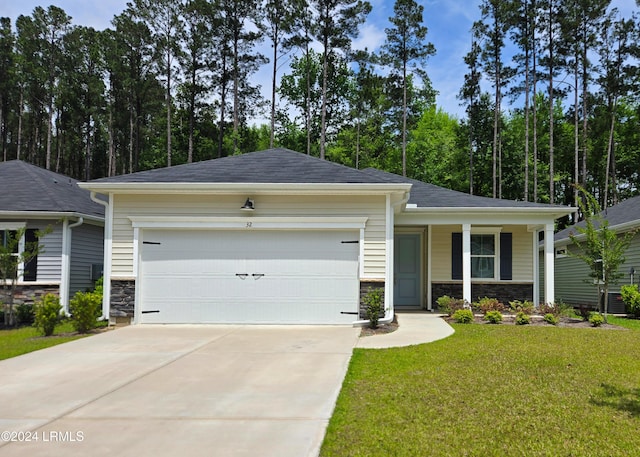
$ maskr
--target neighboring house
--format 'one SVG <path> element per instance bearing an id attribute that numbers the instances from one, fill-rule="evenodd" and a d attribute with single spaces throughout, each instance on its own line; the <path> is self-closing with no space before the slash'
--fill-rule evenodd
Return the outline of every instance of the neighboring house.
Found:
<path id="1" fill-rule="evenodd" d="M 598 286 L 589 275 L 590 270 L 584 261 L 568 255 L 575 247 L 569 237 L 570 233 L 580 237 L 580 233 L 576 230 L 576 226 L 571 226 L 557 233 L 554 238 L 556 262 L 555 283 L 555 298 L 573 306 L 588 305 L 594 307 L 598 306 Z M 624 305 L 619 298 L 621 285 L 633 282 L 637 284 L 640 278 L 640 231 L 633 236 L 630 245 L 625 254 L 626 262 L 620 266 L 619 271 L 623 276 L 618 285 L 612 285 L 609 298 L 609 312 L 618 313 L 625 313 Z M 640 229 L 640 195 L 626 200 L 600 213 L 602 217 L 608 221 L 609 228 L 619 233 L 623 233 Z M 584 226 L 586 222 L 582 221 L 577 226 Z"/>
<path id="2" fill-rule="evenodd" d="M 543 229 L 552 240 L 554 220 L 569 213 L 571 208 L 470 196 L 376 170 L 357 170 L 284 149 L 276 149 L 90 181 L 79 186 L 107 196 L 104 313 L 132 316 L 135 323 L 351 323 L 364 317 L 361 297 L 372 288 L 384 289 L 386 320 L 398 309 L 431 309 L 439 295 L 450 294 L 470 300 L 482 296 L 538 301 L 537 252 L 538 232 Z M 544 274 L 553 281 L 553 244 L 548 242 Z M 553 287 L 545 290 L 545 300 L 553 300 Z"/>
<path id="3" fill-rule="evenodd" d="M 92 201 L 89 192 L 79 188 L 76 181 L 70 178 L 18 160 L 0 163 L 0 242 L 4 242 L 12 231 L 22 228 L 27 228 L 19 249 L 24 249 L 25 242 L 37 241 L 37 232 L 49 230 L 39 242 L 43 247 L 43 251 L 27 265 L 20 265 L 22 273 L 19 278 L 14 303 L 30 303 L 47 293 L 59 295 L 64 309 L 68 312 L 68 302 L 75 292 L 93 287 L 95 280 L 101 276 L 104 248 L 104 206 Z M 0 302 L 7 301 L 0 286 Z"/>

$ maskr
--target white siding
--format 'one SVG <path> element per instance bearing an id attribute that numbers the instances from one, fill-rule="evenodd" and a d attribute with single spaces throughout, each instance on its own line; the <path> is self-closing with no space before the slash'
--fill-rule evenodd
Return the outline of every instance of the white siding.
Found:
<path id="1" fill-rule="evenodd" d="M 385 275 L 385 196 L 261 196 L 252 196 L 255 202 L 256 209 L 250 217 L 340 217 L 354 217 L 363 216 L 368 218 L 365 230 L 364 257 L 364 275 L 368 278 L 384 279 Z M 234 216 L 241 216 L 245 215 L 240 209 L 248 195 L 115 195 L 114 200 L 112 275 L 116 277 L 133 277 L 133 228 L 128 216 L 191 216 L 195 217 Z"/>
<path id="2" fill-rule="evenodd" d="M 102 264 L 104 247 L 103 240 L 104 228 L 86 223 L 82 225 L 72 229 L 70 268 L 70 294 L 71 298 L 77 291 L 83 291 L 93 287 L 94 283 L 91 279 L 91 268 L 93 264 Z"/>

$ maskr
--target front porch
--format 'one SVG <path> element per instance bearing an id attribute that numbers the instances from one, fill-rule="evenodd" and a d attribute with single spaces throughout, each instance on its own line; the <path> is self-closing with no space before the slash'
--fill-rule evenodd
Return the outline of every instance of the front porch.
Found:
<path id="1" fill-rule="evenodd" d="M 483 220 L 476 223 L 431 223 L 422 225 L 401 215 L 403 224 L 395 226 L 393 277 L 394 288 L 393 301 L 395 311 L 422 309 L 434 310 L 439 297 L 447 295 L 471 302 L 485 296 L 496 298 L 506 304 L 512 300 L 531 301 L 537 304 L 554 302 L 554 287 L 553 224 L 518 224 L 514 223 L 490 224 Z M 545 234 L 545 252 L 543 269 L 544 289 L 542 297 L 540 293 L 541 280 L 539 272 L 538 248 L 541 231 Z"/>

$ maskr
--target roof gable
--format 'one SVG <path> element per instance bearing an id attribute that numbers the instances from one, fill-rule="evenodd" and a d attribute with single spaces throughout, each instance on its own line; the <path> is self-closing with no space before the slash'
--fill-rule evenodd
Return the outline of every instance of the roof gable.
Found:
<path id="1" fill-rule="evenodd" d="M 97 183 L 264 183 L 287 184 L 293 183 L 330 184 L 347 184 L 386 183 L 379 178 L 352 168 L 282 148 L 266 150 L 187 164 L 145 171 L 91 181 Z"/>
<path id="2" fill-rule="evenodd" d="M 69 177 L 43 169 L 19 160 L 14 160 L 0 163 L 0 212 L 30 212 L 75 213 L 104 218 L 104 207 L 92 201 L 89 192 L 78 187 L 77 181 Z"/>

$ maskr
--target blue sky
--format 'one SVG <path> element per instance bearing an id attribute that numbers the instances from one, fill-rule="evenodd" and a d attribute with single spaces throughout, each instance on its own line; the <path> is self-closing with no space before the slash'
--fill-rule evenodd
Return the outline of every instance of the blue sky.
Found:
<path id="1" fill-rule="evenodd" d="M 433 87 L 438 91 L 437 104 L 445 111 L 463 118 L 463 111 L 456 96 L 460 89 L 466 69 L 462 58 L 470 48 L 470 36 L 469 31 L 474 21 L 479 18 L 479 0 L 418 0 L 424 7 L 424 21 L 429 30 L 427 37 L 435 46 L 437 54 L 429 59 L 426 69 L 432 81 Z M 0 0 L 0 16 L 8 16 L 14 21 L 20 15 L 30 15 L 35 7 L 39 5 L 45 7 L 53 3 L 65 10 L 72 18 L 73 24 L 89 26 L 99 29 L 109 28 L 111 19 L 125 9 L 127 0 L 61 0 L 45 2 L 37 0 Z M 373 7 L 365 25 L 361 29 L 360 37 L 354 42 L 354 47 L 361 48 L 375 49 L 383 43 L 385 38 L 384 28 L 388 26 L 388 18 L 393 15 L 393 1 L 385 0 L 370 0 Z M 637 10 L 634 0 L 613 0 L 612 4 L 618 7 L 624 17 L 629 17 L 631 12 Z M 266 98 L 270 87 L 270 70 L 267 64 L 256 76 L 256 82 L 262 85 Z"/>

